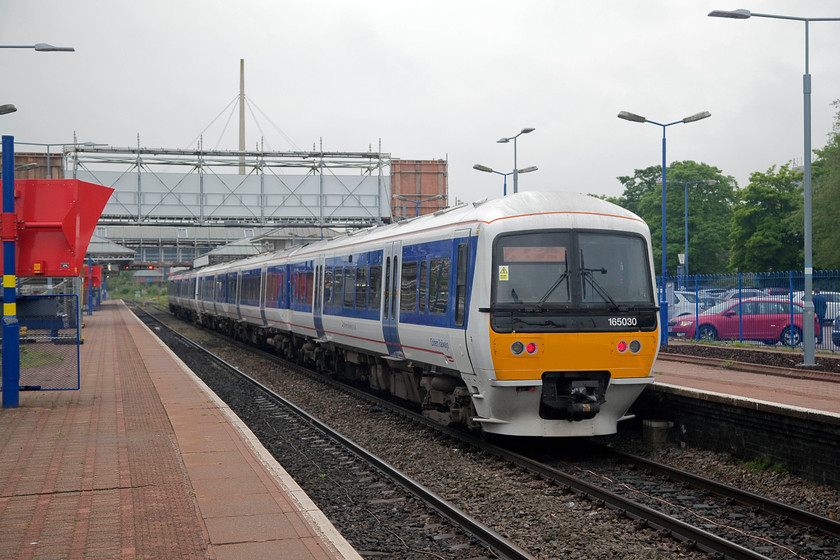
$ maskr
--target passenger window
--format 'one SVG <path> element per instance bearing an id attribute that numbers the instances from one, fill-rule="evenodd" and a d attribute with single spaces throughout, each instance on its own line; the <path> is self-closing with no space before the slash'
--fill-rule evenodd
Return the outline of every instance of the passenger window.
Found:
<path id="1" fill-rule="evenodd" d="M 341 306 L 343 301 L 343 277 L 344 273 L 343 269 L 336 269 L 334 272 L 334 290 L 333 301 L 335 306 Z"/>
<path id="2" fill-rule="evenodd" d="M 467 246 L 465 242 L 458 245 L 457 259 L 456 280 L 455 324 L 458 326 L 463 326 L 465 319 L 465 305 L 466 297 L 468 257 Z"/>
<path id="3" fill-rule="evenodd" d="M 382 266 L 370 266 L 368 303 L 368 308 L 378 310 L 381 304 L 381 294 L 382 286 L 381 282 L 382 278 Z"/>
<path id="4" fill-rule="evenodd" d="M 390 281 L 391 259 L 390 257 L 386 259 L 385 273 L 384 292 L 384 303 L 383 318 L 388 320 L 389 316 L 390 286 Z"/>
<path id="5" fill-rule="evenodd" d="M 332 301 L 333 279 L 333 273 L 331 269 L 325 271 L 324 278 L 324 305 L 331 305 Z"/>
<path id="6" fill-rule="evenodd" d="M 426 305 L 428 288 L 428 261 L 423 260 L 420 264 L 419 289 L 419 312 L 423 313 L 426 309 Z"/>
<path id="7" fill-rule="evenodd" d="M 430 266 L 429 297 L 429 312 L 435 314 L 446 314 L 448 306 L 449 288 L 449 279 L 450 263 L 449 259 L 432 259 Z"/>
<path id="8" fill-rule="evenodd" d="M 351 309 L 353 308 L 355 299 L 355 280 L 354 276 L 355 269 L 349 267 L 344 269 L 344 307 Z"/>
<path id="9" fill-rule="evenodd" d="M 402 312 L 415 312 L 417 305 L 417 284 L 418 262 L 405 262 L 404 260 L 402 267 L 401 283 L 400 302 L 400 308 Z"/>
<path id="10" fill-rule="evenodd" d="M 359 267 L 356 271 L 356 279 L 355 288 L 356 300 L 355 305 L 357 309 L 365 309 L 366 305 L 367 283 L 367 277 L 368 267 Z"/>
<path id="11" fill-rule="evenodd" d="M 391 301 L 391 317 L 395 319 L 396 317 L 396 301 L 398 297 L 397 283 L 398 259 L 397 257 L 394 257 L 393 264 L 392 290 Z"/>

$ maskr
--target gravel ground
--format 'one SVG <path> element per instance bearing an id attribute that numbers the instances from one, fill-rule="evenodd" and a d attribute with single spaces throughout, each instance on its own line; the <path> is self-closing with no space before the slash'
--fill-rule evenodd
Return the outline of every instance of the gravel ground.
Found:
<path id="1" fill-rule="evenodd" d="M 361 405 L 344 396 L 324 398 L 324 391 L 234 348 L 227 348 L 209 333 L 200 331 L 201 343 L 265 382 L 283 395 L 430 488 L 540 558 L 587 559 L 592 558 L 615 559 L 703 558 L 707 556 L 648 529 L 641 529 L 634 523 L 558 488 L 546 488 L 543 482 L 506 467 L 480 453 L 461 448 L 447 439 L 418 429 L 404 420 Z M 707 476 L 728 484 L 770 496 L 825 516 L 837 518 L 840 492 L 804 480 L 773 468 L 752 468 L 724 454 L 674 446 L 649 451 L 633 433 L 604 439 L 617 448 Z"/>

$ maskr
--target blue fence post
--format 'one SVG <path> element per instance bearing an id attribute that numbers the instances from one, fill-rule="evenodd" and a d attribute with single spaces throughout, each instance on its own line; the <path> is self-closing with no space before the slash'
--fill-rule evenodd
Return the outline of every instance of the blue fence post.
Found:
<path id="1" fill-rule="evenodd" d="M 3 165 L 2 180 L 2 205 L 3 221 L 2 230 L 3 260 L 3 311 L 2 334 L 2 408 L 15 408 L 19 405 L 20 371 L 19 323 L 16 314 L 16 265 L 15 242 L 16 234 L 14 190 L 14 136 L 4 136 L 2 138 Z"/>

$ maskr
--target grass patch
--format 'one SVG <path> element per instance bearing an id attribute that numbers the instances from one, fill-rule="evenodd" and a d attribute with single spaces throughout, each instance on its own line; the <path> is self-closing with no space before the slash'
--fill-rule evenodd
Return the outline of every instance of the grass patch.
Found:
<path id="1" fill-rule="evenodd" d="M 29 368 L 42 367 L 60 364 L 64 362 L 64 357 L 60 354 L 43 349 L 37 348 L 33 348 L 28 345 L 22 345 L 20 355 L 20 368 Z"/>
<path id="2" fill-rule="evenodd" d="M 781 473 L 786 473 L 787 469 L 781 463 L 774 463 L 769 459 L 766 458 L 762 459 L 756 459 L 743 463 L 746 469 L 759 472 L 771 471 Z"/>

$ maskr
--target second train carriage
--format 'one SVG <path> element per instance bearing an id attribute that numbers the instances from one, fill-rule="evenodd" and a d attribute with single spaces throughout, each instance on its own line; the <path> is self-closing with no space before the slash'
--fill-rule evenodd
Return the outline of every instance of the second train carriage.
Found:
<path id="1" fill-rule="evenodd" d="M 486 202 L 450 208 L 426 216 L 288 250 L 174 275 L 170 284 L 170 304 L 176 312 L 240 338 L 272 346 L 287 357 L 316 365 L 320 370 L 367 382 L 373 387 L 422 404 L 424 414 L 443 423 L 460 423 L 494 434 L 558 437 L 614 434 L 618 422 L 647 383 L 658 350 L 659 328 L 649 230 L 641 219 L 620 207 L 582 194 L 526 192 Z"/>

